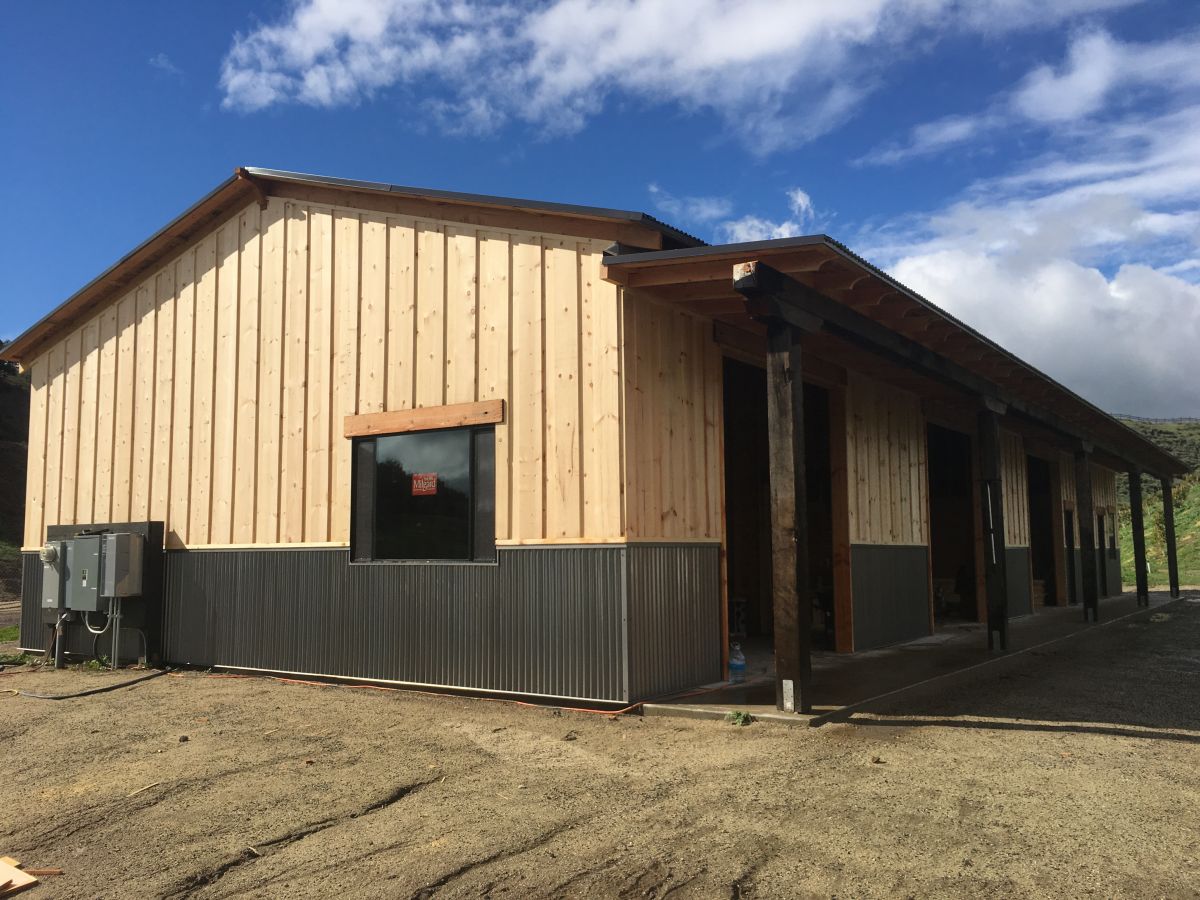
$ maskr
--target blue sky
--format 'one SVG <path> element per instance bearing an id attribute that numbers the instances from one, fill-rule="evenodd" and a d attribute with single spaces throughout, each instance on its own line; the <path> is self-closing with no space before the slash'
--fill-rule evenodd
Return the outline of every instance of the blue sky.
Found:
<path id="1" fill-rule="evenodd" d="M 21 4 L 10 7 L 0 39 L 6 214 L 0 221 L 5 279 L 0 296 L 0 339 L 16 335 L 231 173 L 236 165 L 256 165 L 396 183 L 647 210 L 713 242 L 824 231 L 845 242 L 922 293 L 1109 410 L 1155 415 L 1200 415 L 1200 389 L 1194 362 L 1200 326 L 1200 4 L 1157 0 L 843 0 L 835 4 L 784 0 L 552 0 L 500 3 L 471 0 L 279 0 L 267 3 Z"/>

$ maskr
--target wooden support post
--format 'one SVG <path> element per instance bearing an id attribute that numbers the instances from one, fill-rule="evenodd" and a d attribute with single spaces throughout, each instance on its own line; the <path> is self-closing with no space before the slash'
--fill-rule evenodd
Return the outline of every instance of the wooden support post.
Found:
<path id="1" fill-rule="evenodd" d="M 984 577 L 987 605 L 988 649 L 995 649 L 995 637 L 999 636 L 1000 649 L 1007 650 L 1008 601 L 999 413 L 990 405 L 979 412 L 978 425 L 980 468 L 980 496 L 984 553 Z"/>
<path id="2" fill-rule="evenodd" d="M 1083 607 L 1085 620 L 1098 621 L 1098 595 L 1097 549 L 1095 527 L 1095 514 L 1092 490 L 1091 467 L 1091 447 L 1085 447 L 1075 451 L 1076 508 L 1078 523 Z"/>
<path id="3" fill-rule="evenodd" d="M 1067 605 L 1070 594 L 1070 588 L 1068 584 L 1068 568 L 1064 521 L 1066 511 L 1063 502 L 1062 472 L 1057 452 L 1050 463 L 1051 481 L 1051 533 L 1053 542 L 1054 570 L 1054 604 L 1060 606 Z"/>
<path id="4" fill-rule="evenodd" d="M 1173 478 L 1163 478 L 1161 482 L 1164 507 L 1164 527 L 1170 596 L 1176 599 L 1180 597 L 1180 590 L 1174 517 L 1172 485 Z"/>
<path id="5" fill-rule="evenodd" d="M 771 509 L 772 581 L 777 708 L 791 712 L 811 713 L 811 602 L 809 580 L 803 402 L 803 384 L 801 373 L 800 331 L 782 320 L 768 318 L 767 380 L 769 470 Z"/>
<path id="6" fill-rule="evenodd" d="M 1149 606 L 1144 523 L 1143 514 L 1143 499 L 1141 479 L 1141 472 L 1134 467 L 1128 471 L 1131 518 L 1131 526 L 1133 542 L 1136 592 L 1138 606 Z"/>

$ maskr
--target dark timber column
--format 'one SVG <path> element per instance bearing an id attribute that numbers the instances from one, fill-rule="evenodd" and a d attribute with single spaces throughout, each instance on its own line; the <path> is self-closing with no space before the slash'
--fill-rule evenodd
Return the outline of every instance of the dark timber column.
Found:
<path id="1" fill-rule="evenodd" d="M 797 286 L 777 271 L 753 261 L 732 266 L 733 287 L 746 298 L 746 311 L 768 328 L 767 366 L 768 442 L 771 512 L 772 584 L 777 708 L 791 712 L 811 713 L 811 601 L 809 579 L 803 393 L 800 335 L 822 329 L 823 321 L 799 308 L 788 293 Z"/>
<path id="2" fill-rule="evenodd" d="M 769 473 L 771 502 L 772 579 L 777 708 L 787 711 L 811 712 L 811 601 L 809 594 L 806 482 L 804 448 L 803 390 L 799 331 L 780 319 L 769 319 L 767 364 Z"/>
<path id="3" fill-rule="evenodd" d="M 982 527 L 984 554 L 984 577 L 987 605 L 988 633 L 988 648 L 994 650 L 996 634 L 1002 651 L 1007 649 L 1008 605 L 1005 538 L 999 417 L 1003 407 L 990 400 L 985 400 L 985 409 L 981 410 L 978 417 Z"/>
<path id="4" fill-rule="evenodd" d="M 1164 507 L 1164 527 L 1170 596 L 1174 598 L 1179 598 L 1180 592 L 1174 519 L 1172 485 L 1173 479 L 1164 477 L 1161 481 Z"/>
<path id="5" fill-rule="evenodd" d="M 1098 621 L 1098 582 L 1095 531 L 1095 520 L 1091 473 L 1091 448 L 1087 445 L 1075 451 L 1076 507 L 1078 522 L 1081 567 L 1082 597 L 1085 620 Z"/>
<path id="6" fill-rule="evenodd" d="M 1138 469 L 1130 469 L 1128 473 L 1131 516 L 1131 525 L 1134 553 L 1135 579 L 1138 606 L 1149 606 L 1146 566 L 1146 557 L 1141 474 Z"/>

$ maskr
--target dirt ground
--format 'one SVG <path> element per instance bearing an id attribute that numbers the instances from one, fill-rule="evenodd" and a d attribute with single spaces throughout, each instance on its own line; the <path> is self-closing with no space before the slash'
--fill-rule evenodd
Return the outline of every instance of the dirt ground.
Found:
<path id="1" fill-rule="evenodd" d="M 1200 896 L 1200 596 L 1194 602 L 1179 602 L 892 700 L 844 724 L 805 728 L 562 712 L 505 703 L 189 673 L 163 676 L 124 690 L 56 703 L 0 693 L 0 763 L 4 788 L 0 851 L 31 866 L 64 868 L 26 895 L 35 900 L 63 897 L 519 897 L 1076 896 Z M 69 692 L 132 675 L 16 670 L 0 674 L 0 691 Z"/>

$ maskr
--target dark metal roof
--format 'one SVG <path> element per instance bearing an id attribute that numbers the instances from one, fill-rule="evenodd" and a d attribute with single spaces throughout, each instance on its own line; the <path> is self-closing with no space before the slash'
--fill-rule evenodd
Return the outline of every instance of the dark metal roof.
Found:
<path id="1" fill-rule="evenodd" d="M 1176 464 L 1180 473 L 1191 471 L 1188 464 L 1086 399 L 906 286 L 878 267 L 852 251 L 844 244 L 823 233 L 777 239 L 626 254 L 608 257 L 604 264 L 613 269 L 626 268 L 634 269 L 662 264 L 677 264 L 689 261 L 715 260 L 725 257 L 747 260 L 759 254 L 811 247 L 827 248 L 885 283 L 895 290 L 984 344 L 991 350 L 1054 388 L 1093 414 L 1100 416 L 1121 431 L 1126 439 L 1148 446 Z"/>
<path id="2" fill-rule="evenodd" d="M 353 190 L 374 191 L 474 205 L 482 205 L 540 211 L 559 214 L 625 221 L 654 229 L 687 246 L 706 246 L 704 241 L 643 212 L 601 207 L 424 188 L 324 176 L 258 167 L 246 167 L 245 171 L 251 176 L 271 180 L 339 187 Z"/>

